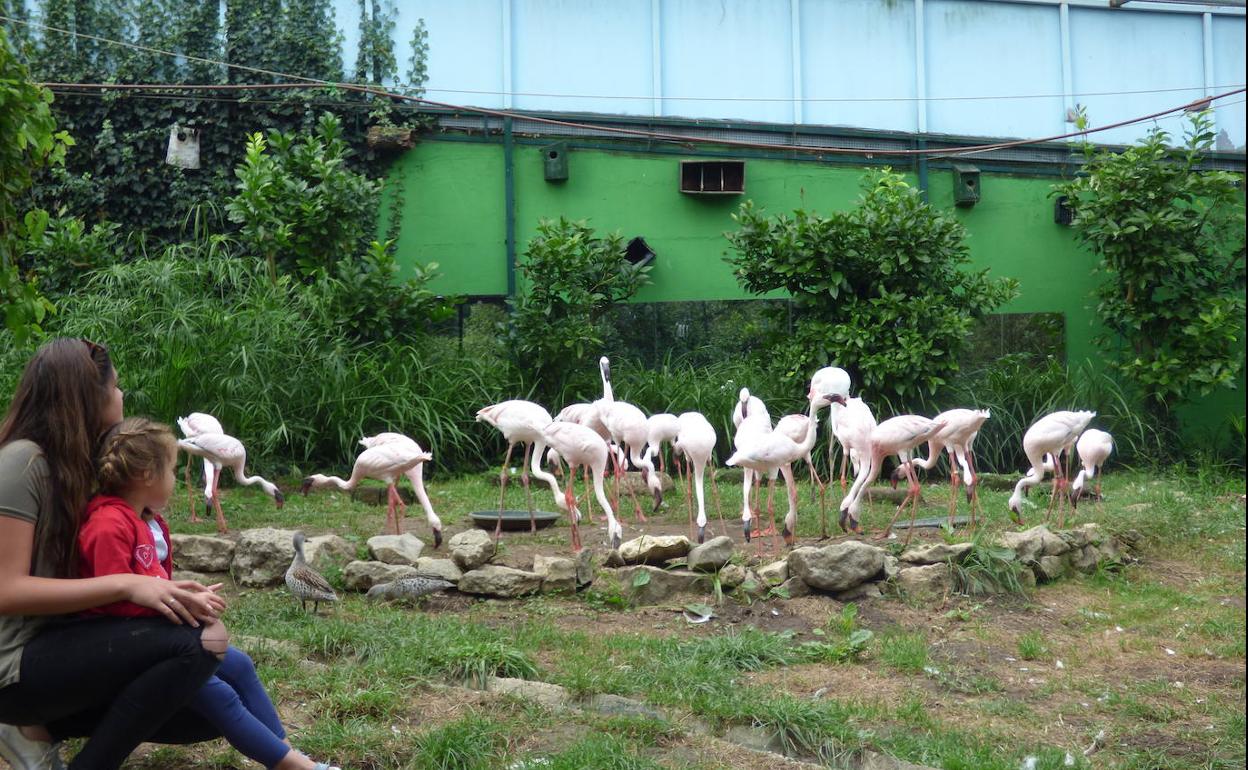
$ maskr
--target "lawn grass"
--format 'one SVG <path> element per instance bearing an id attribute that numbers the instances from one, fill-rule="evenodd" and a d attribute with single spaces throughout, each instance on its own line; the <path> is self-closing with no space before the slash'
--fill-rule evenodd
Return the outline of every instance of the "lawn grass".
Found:
<path id="1" fill-rule="evenodd" d="M 325 617 L 305 615 L 282 589 L 233 592 L 226 622 L 237 636 L 272 639 L 287 645 L 252 648 L 261 675 L 279 704 L 297 747 L 347 768 L 665 768 L 687 770 L 753 766 L 753 754 L 715 754 L 691 724 L 719 733 L 735 725 L 760 727 L 794 753 L 830 765 L 864 747 L 944 769 L 1015 770 L 1029 756 L 1042 768 L 1063 768 L 1068 751 L 1078 768 L 1228 768 L 1244 766 L 1244 521 L 1243 478 L 1117 472 L 1104 477 L 1105 502 L 1081 506 L 1076 522 L 1097 521 L 1108 531 L 1135 529 L 1144 536 L 1141 564 L 1042 586 L 1022 597 L 951 598 L 948 604 L 916 607 L 888 598 L 847 606 L 825 598 L 763 600 L 763 608 L 805 607 L 818 614 L 805 631 L 777 633 L 745 623 L 691 626 L 665 609 L 629 608 L 626 596 L 595 589 L 569 597 L 544 596 L 513 602 L 463 601 L 452 610 L 371 604 L 350 594 Z M 289 498 L 282 511 L 253 490 L 229 488 L 224 501 L 232 530 L 267 525 L 339 534 L 359 544 L 380 531 L 385 511 L 336 492 Z M 470 688 L 488 676 L 529 678 L 565 686 L 576 698 L 605 693 L 636 698 L 666 712 L 666 718 L 612 717 L 589 711 L 561 712 Z M 430 477 L 428 489 L 449 534 L 466 526 L 468 511 L 497 508 L 497 487 L 483 475 L 454 479 Z M 206 747 L 156 749 L 126 764 L 130 768 L 220 768 L 249 766 L 220 743 Z M 566 550 L 566 524 L 551 530 L 507 536 L 503 549 Z M 990 532 L 1013 529 L 1003 513 L 1008 492 L 982 492 Z M 820 517 L 802 487 L 798 537 L 817 537 Z M 175 532 L 212 533 L 212 525 L 186 523 L 185 495 L 169 517 Z M 828 650 L 862 629 L 874 631 L 854 654 L 832 655 Z M 657 521 L 684 524 L 684 500 L 677 489 Z M 877 532 L 893 511 L 883 502 L 868 506 L 863 524 Z M 720 488 L 730 533 L 740 499 L 739 486 Z M 1088 762 L 1081 751 L 1103 729 L 1106 743 Z M 428 540 L 417 506 L 412 532 Z M 508 507 L 524 507 L 519 488 L 509 494 Z M 549 493 L 534 488 L 540 507 L 549 509 Z M 1043 508 L 1024 513 L 1036 524 Z M 928 497 L 944 501 L 941 487 Z"/>

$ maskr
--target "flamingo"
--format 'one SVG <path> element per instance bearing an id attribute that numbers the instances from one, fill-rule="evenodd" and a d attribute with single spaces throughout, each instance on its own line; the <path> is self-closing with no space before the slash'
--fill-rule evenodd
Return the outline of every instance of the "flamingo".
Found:
<path id="1" fill-rule="evenodd" d="M 834 436 L 850 462 L 841 462 L 842 478 L 842 489 L 844 494 L 845 471 L 848 466 L 852 466 L 855 477 L 862 472 L 863 461 L 870 453 L 870 434 L 877 426 L 877 421 L 869 406 L 861 398 L 851 397 L 846 399 L 846 405 L 840 411 L 834 430 Z"/>
<path id="2" fill-rule="evenodd" d="M 865 457 L 867 464 L 858 474 L 850 491 L 840 505 L 840 527 L 846 529 L 845 522 L 847 518 L 851 523 L 850 530 L 861 533 L 859 518 L 862 498 L 868 485 L 878 477 L 882 469 L 884 456 L 895 454 L 906 468 L 906 474 L 909 481 L 908 491 L 886 528 L 876 539 L 887 538 L 899 514 L 908 503 L 912 503 L 911 528 L 907 531 L 906 544 L 910 542 L 920 488 L 917 478 L 909 463 L 911 451 L 945 427 L 945 422 L 914 415 L 900 415 L 878 424 L 871 432 Z"/>
<path id="3" fill-rule="evenodd" d="M 610 360 L 604 356 L 598 359 L 603 388 L 603 397 L 595 402 L 599 418 L 617 444 L 628 452 L 629 459 L 641 472 L 642 478 L 655 495 L 655 511 L 662 502 L 661 486 L 656 490 L 651 485 L 650 476 L 653 471 L 653 463 L 642 453 L 650 434 L 647 419 L 639 408 L 626 402 L 615 400 L 610 380 Z M 618 506 L 618 484 L 623 472 L 621 463 L 617 460 L 615 464 L 616 482 L 616 502 Z M 639 521 L 646 521 L 634 493 L 633 498 L 635 513 Z"/>
<path id="4" fill-rule="evenodd" d="M 415 442 L 409 439 L 403 442 L 397 440 L 374 444 L 358 455 L 349 478 L 345 480 L 339 477 L 314 474 L 304 478 L 301 490 L 305 496 L 313 489 L 329 486 L 333 486 L 343 491 L 350 491 L 356 488 L 363 479 L 370 478 L 381 481 L 387 485 L 388 503 L 386 525 L 387 529 L 393 524 L 395 534 L 402 534 L 401 522 L 405 514 L 406 507 L 396 489 L 398 478 L 417 466 L 432 459 L 432 455 L 422 450 Z"/>
<path id="5" fill-rule="evenodd" d="M 593 480 L 594 494 L 606 515 L 608 535 L 612 548 L 618 549 L 622 538 L 622 529 L 605 494 L 603 483 L 608 454 L 608 443 L 594 430 L 578 423 L 553 421 L 543 431 L 543 440 L 556 450 L 561 458 L 569 464 L 568 486 L 565 492 L 565 509 L 570 512 L 573 550 L 579 551 L 581 546 L 577 524 L 577 509 L 573 488 L 577 466 L 588 466 Z"/>
<path id="6" fill-rule="evenodd" d="M 1072 508 L 1076 507 L 1078 499 L 1082 494 L 1086 480 L 1096 477 L 1096 488 L 1094 494 L 1096 501 L 1101 499 L 1099 470 L 1113 450 L 1113 437 L 1107 432 L 1096 429 L 1088 429 L 1083 432 L 1076 444 L 1076 450 L 1083 468 L 1078 474 L 1073 482 L 1070 497 Z"/>
<path id="7" fill-rule="evenodd" d="M 808 417 L 803 414 L 791 414 L 780 417 L 773 430 L 788 437 L 792 440 L 799 443 L 803 441 L 808 429 Z M 806 453 L 804 459 L 808 468 L 812 486 L 811 490 L 813 503 L 816 488 L 822 503 L 824 496 L 824 487 L 823 482 L 813 464 L 810 452 Z M 818 425 L 814 427 L 817 434 Z"/>
<path id="8" fill-rule="evenodd" d="M 643 454 L 647 460 L 656 455 L 658 459 L 658 471 L 662 472 L 664 468 L 662 443 L 672 443 L 680 431 L 680 425 L 677 416 L 669 413 L 656 413 L 647 418 L 647 448 Z M 662 498 L 662 480 L 658 473 L 652 472 L 648 474 L 648 487 L 655 499 L 654 511 L 657 511 Z"/>
<path id="9" fill-rule="evenodd" d="M 793 462 L 807 455 L 813 446 L 816 438 L 817 413 L 819 409 L 832 403 L 844 403 L 845 397 L 839 394 L 821 394 L 810 400 L 805 432 L 800 441 L 796 441 L 778 430 L 762 430 L 762 421 L 751 418 L 748 412 L 748 398 L 744 399 L 742 430 L 737 431 L 736 451 L 725 463 L 730 466 L 739 465 L 761 474 L 778 468 L 784 476 L 788 495 L 789 509 L 784 519 L 783 534 L 786 545 L 793 546 L 796 526 L 797 508 L 796 504 L 797 492 L 791 466 Z M 771 506 L 771 493 L 769 492 L 768 506 L 772 521 L 769 531 L 774 535 L 774 511 Z"/>
<path id="10" fill-rule="evenodd" d="M 1023 449 L 1031 465 L 1028 472 L 1019 480 L 1009 500 L 1008 506 L 1016 523 L 1021 524 L 1021 504 L 1024 491 L 1042 482 L 1047 470 L 1052 469 L 1054 474 L 1053 493 L 1050 502 L 1050 510 L 1066 480 L 1062 465 L 1062 453 L 1069 451 L 1096 413 L 1092 411 L 1057 411 L 1041 417 L 1026 432 L 1023 439 Z M 1053 461 L 1050 467 L 1045 461 L 1045 454 L 1053 454 Z M 1059 505 L 1059 518 L 1062 511 Z"/>
<path id="11" fill-rule="evenodd" d="M 848 398 L 852 383 L 850 376 L 844 369 L 832 365 L 817 370 L 811 379 L 807 399 L 812 399 L 819 395 L 836 393 Z M 837 437 L 837 427 L 843 414 L 844 406 L 835 403 L 829 408 L 828 422 L 831 434 L 828 447 L 828 478 L 830 483 L 833 473 L 833 439 Z M 847 450 L 842 442 L 841 472 L 842 493 L 845 489 L 845 454 Z"/>
<path id="12" fill-rule="evenodd" d="M 216 513 L 218 531 L 224 535 L 228 530 L 219 499 L 218 490 L 222 469 L 226 467 L 231 469 L 237 482 L 247 486 L 259 484 L 263 491 L 274 499 L 277 509 L 284 505 L 284 495 L 277 486 L 259 476 L 247 476 L 244 470 L 246 453 L 244 445 L 236 438 L 223 433 L 204 433 L 178 440 L 178 446 L 189 454 L 201 457 L 213 466 L 211 491 L 208 497 L 212 507 Z"/>
<path id="13" fill-rule="evenodd" d="M 770 414 L 764 402 L 756 396 L 750 394 L 747 388 L 741 388 L 738 401 L 734 406 L 732 417 L 734 428 L 734 449 L 736 445 L 736 431 L 738 433 L 747 412 L 752 418 L 761 420 L 757 425 L 757 429 L 761 429 L 764 421 L 768 431 L 772 430 Z M 748 468 L 743 468 L 743 482 L 751 482 L 753 471 Z M 755 509 L 758 505 L 758 490 L 762 487 L 758 484 L 755 488 Z M 770 479 L 775 480 L 774 471 Z"/>
<path id="14" fill-rule="evenodd" d="M 208 433 L 216 433 L 221 434 L 225 432 L 220 422 L 213 416 L 206 413 L 194 412 L 184 417 L 178 417 L 176 421 L 184 436 L 189 438 L 198 435 Z M 191 484 L 191 464 L 188 457 L 188 462 L 185 469 L 185 482 L 190 503 L 190 523 L 197 523 L 201 521 L 197 514 Z M 205 458 L 203 462 L 205 485 L 204 493 L 206 504 L 210 505 L 210 492 L 213 482 L 214 467 L 210 461 Z"/>
<path id="15" fill-rule="evenodd" d="M 968 501 L 971 505 L 971 525 L 974 526 L 977 476 L 974 470 L 972 451 L 973 442 L 984 422 L 991 417 L 989 410 L 951 409 L 936 415 L 935 420 L 946 422 L 946 426 L 928 441 L 928 454 L 926 458 L 914 458 L 907 464 L 912 468 L 931 469 L 937 462 L 943 449 L 949 454 L 951 477 L 951 495 L 949 509 L 949 524 L 952 528 L 956 504 L 957 486 L 959 482 L 958 466 L 962 468 L 962 479 L 965 484 Z M 894 485 L 905 474 L 905 470 L 899 465 L 890 478 Z"/>
<path id="16" fill-rule="evenodd" d="M 552 421 L 550 414 L 544 407 L 526 400 L 509 400 L 480 409 L 475 418 L 499 429 L 509 444 L 500 473 L 500 488 L 499 514 L 494 534 L 496 542 L 501 533 L 502 514 L 508 477 L 508 466 L 511 454 L 516 443 L 525 443 L 525 450 L 521 480 L 526 492 L 526 499 L 530 513 L 531 533 L 536 531 L 535 514 L 529 489 L 530 455 L 533 475 L 545 482 L 551 487 L 556 503 L 560 502 L 561 495 L 557 480 L 552 475 L 540 469 L 540 464 L 546 445 L 542 432 Z"/>
<path id="17" fill-rule="evenodd" d="M 674 452 L 681 454 L 693 469 L 692 485 L 697 501 L 697 515 L 696 519 L 697 531 L 696 539 L 700 545 L 704 542 L 707 519 L 705 511 L 704 492 L 705 469 L 712 456 L 717 439 L 715 429 L 705 416 L 697 412 L 685 412 L 677 417 L 678 429 L 675 439 L 672 443 Z M 689 495 L 685 497 L 688 503 Z M 692 519 L 692 506 L 690 512 Z"/>
<path id="18" fill-rule="evenodd" d="M 424 511 L 434 539 L 434 549 L 439 548 L 443 540 L 442 522 L 435 512 L 425 489 L 423 481 L 423 472 L 424 462 L 420 462 L 403 472 L 412 486 L 414 492 Z M 390 443 L 408 443 L 418 453 L 424 453 L 423 449 L 412 439 L 402 434 L 391 432 L 384 432 L 374 436 L 361 439 L 358 443 L 366 449 Z"/>

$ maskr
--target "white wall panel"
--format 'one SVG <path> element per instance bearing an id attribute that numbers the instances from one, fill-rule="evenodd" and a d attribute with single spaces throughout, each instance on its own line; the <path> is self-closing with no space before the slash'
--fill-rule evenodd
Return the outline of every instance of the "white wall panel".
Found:
<path id="1" fill-rule="evenodd" d="M 1245 83 L 1245 19 L 1213 18 L 1214 85 L 1216 94 L 1230 90 L 1225 86 Z M 1245 144 L 1245 96 L 1241 94 L 1215 103 L 1215 115 L 1219 132 L 1225 131 L 1226 135 L 1219 144 L 1219 149 L 1237 149 L 1242 152 Z"/>
<path id="2" fill-rule="evenodd" d="M 878 0 L 804 0 L 800 7 L 802 74 L 803 94 L 808 100 L 803 105 L 804 123 L 878 128 L 905 131 L 917 131 L 915 96 L 914 15 L 913 0 L 885 3 Z M 871 101 L 831 101 L 843 99 L 862 99 Z M 897 101 L 880 101 L 883 96 Z"/>
<path id="3" fill-rule="evenodd" d="M 1030 137 L 1061 133 L 1064 125 L 1059 14 L 1057 7 L 986 2 L 970 3 L 960 0 L 926 0 L 926 64 L 929 129 L 935 132 L 973 136 Z M 1052 94 L 1052 98 L 957 100 L 948 97 L 983 97 Z"/>

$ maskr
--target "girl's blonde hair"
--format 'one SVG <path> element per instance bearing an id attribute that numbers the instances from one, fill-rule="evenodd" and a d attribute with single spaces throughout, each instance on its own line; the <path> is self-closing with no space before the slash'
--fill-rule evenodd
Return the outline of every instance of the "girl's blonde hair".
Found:
<path id="1" fill-rule="evenodd" d="M 135 482 L 157 477 L 165 472 L 177 447 L 176 439 L 169 426 L 141 417 L 132 417 L 122 421 L 104 437 L 98 459 L 97 468 L 100 492 L 106 494 L 120 494 Z"/>

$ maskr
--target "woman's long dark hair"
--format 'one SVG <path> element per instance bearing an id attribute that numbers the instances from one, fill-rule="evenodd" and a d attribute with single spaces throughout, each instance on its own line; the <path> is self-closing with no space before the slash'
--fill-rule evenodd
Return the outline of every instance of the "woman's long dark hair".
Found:
<path id="1" fill-rule="evenodd" d="M 41 515 L 36 525 L 31 574 L 53 577 L 73 577 L 77 575 L 76 536 L 88 501 L 95 487 L 94 459 L 99 439 L 110 426 L 104 424 L 114 368 L 106 348 L 83 339 L 63 338 L 53 340 L 40 347 L 25 368 L 0 431 L 0 446 L 24 438 L 40 446 L 50 471 L 51 515 Z"/>

